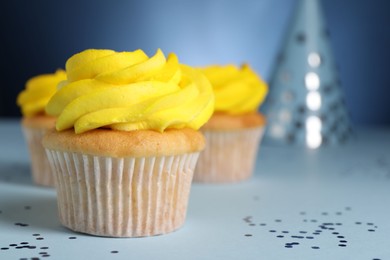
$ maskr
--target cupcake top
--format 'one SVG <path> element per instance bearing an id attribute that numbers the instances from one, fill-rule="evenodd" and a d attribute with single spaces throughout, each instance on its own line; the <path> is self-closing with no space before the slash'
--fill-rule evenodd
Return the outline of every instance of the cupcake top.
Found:
<path id="1" fill-rule="evenodd" d="M 59 69 L 55 73 L 51 74 L 45 74 L 36 76 L 28 80 L 26 83 L 25 89 L 17 95 L 17 105 L 21 107 L 21 112 L 24 117 L 33 117 L 33 116 L 45 114 L 45 106 L 56 91 L 57 84 L 61 81 L 66 80 L 66 74 L 64 70 Z"/>
<path id="2" fill-rule="evenodd" d="M 220 112 L 233 115 L 241 115 L 257 111 L 262 102 L 263 102 L 268 91 L 268 85 L 251 69 L 249 65 L 245 64 L 239 68 L 235 65 L 217 66 L 219 65 L 210 66 L 200 69 L 211 82 L 215 96 L 215 112 Z"/>
<path id="3" fill-rule="evenodd" d="M 139 130 L 153 130 L 162 132 L 166 129 L 175 129 L 190 128 L 197 130 L 210 118 L 214 107 L 214 98 L 212 88 L 206 77 L 198 71 L 179 63 L 177 56 L 172 53 L 166 58 L 162 51 L 158 50 L 154 56 L 149 57 L 141 50 L 130 52 L 116 52 L 112 50 L 102 50 L 90 49 L 74 55 L 66 63 L 66 69 L 67 79 L 58 85 L 58 90 L 46 106 L 47 113 L 58 117 L 56 127 L 58 131 L 74 128 L 76 134 L 99 128 L 107 128 L 126 131 Z"/>

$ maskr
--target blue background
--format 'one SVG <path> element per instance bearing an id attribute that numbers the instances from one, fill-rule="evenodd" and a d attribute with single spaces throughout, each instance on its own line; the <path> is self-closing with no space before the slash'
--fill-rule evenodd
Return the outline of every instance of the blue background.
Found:
<path id="1" fill-rule="evenodd" d="M 97 0 L 93 1 L 38 1 L 16 0 L 3 2 L 0 11 L 1 32 L 0 49 L 0 81 L 2 92 L 0 99 L 0 116 L 20 116 L 19 108 L 15 104 L 16 95 L 22 90 L 27 79 L 38 74 L 54 72 L 56 68 L 64 67 L 65 61 L 73 54 L 89 48 L 106 48 L 121 51 L 142 48 L 151 56 L 159 47 L 166 53 L 173 52 L 177 53 L 181 62 L 193 65 L 205 65 L 213 63 L 237 63 L 248 62 L 268 81 L 272 71 L 274 61 L 281 46 L 296 0 L 173 0 L 159 1 L 155 0 L 129 1 L 122 0 L 110 1 Z M 352 123 L 356 125 L 390 125 L 390 78 L 389 73 L 390 47 L 390 0 L 322 0 L 324 17 L 329 29 L 334 56 L 337 62 L 347 106 L 351 114 Z"/>

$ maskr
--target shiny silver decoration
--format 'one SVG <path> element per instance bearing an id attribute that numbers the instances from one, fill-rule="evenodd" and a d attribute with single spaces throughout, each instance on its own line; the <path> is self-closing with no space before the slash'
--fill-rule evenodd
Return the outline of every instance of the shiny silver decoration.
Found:
<path id="1" fill-rule="evenodd" d="M 284 45 L 280 52 L 271 77 L 269 94 L 265 103 L 262 107 L 262 111 L 267 115 L 268 127 L 265 136 L 264 142 L 275 144 L 295 144 L 314 149 L 329 144 L 338 144 L 343 143 L 350 137 L 352 132 L 342 93 L 339 79 L 329 42 L 329 33 L 323 21 L 320 5 L 320 0 L 298 0 L 296 10 L 285 39 Z"/>
<path id="2" fill-rule="evenodd" d="M 319 54 L 315 52 L 311 52 L 308 56 L 307 60 L 309 65 L 313 68 L 316 68 L 321 65 L 321 59 Z"/>

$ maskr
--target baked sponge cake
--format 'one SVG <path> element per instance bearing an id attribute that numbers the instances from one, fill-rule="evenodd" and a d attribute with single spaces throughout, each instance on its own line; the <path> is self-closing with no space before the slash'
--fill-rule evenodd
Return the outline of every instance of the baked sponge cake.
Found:
<path id="1" fill-rule="evenodd" d="M 240 67 L 233 65 L 220 66 L 218 65 L 201 68 L 201 70 L 211 82 L 215 96 L 215 111 L 211 118 L 201 129 L 206 138 L 206 147 L 200 156 L 194 176 L 194 181 L 206 183 L 228 183 L 237 182 L 248 179 L 252 176 L 259 145 L 263 134 L 266 121 L 265 117 L 257 110 L 264 100 L 268 90 L 267 84 L 263 81 L 261 77 L 253 71 L 249 65 L 245 64 Z"/>
<path id="2" fill-rule="evenodd" d="M 56 129 L 51 131 L 44 137 L 43 144 L 46 150 L 55 175 L 60 220 L 63 225 L 75 231 L 101 236 L 118 237 L 134 237 L 158 235 L 174 231 L 184 224 L 193 173 L 199 153 L 205 146 L 204 136 L 197 130 L 210 118 L 213 111 L 214 97 L 210 83 L 200 72 L 190 67 L 179 63 L 177 56 L 172 53 L 166 58 L 162 51 L 158 50 L 154 56 L 149 57 L 141 50 L 130 52 L 116 52 L 112 50 L 100 50 L 90 49 L 74 55 L 66 63 L 67 80 L 60 84 L 59 89 L 47 105 L 46 111 L 53 116 L 57 116 Z"/>
<path id="3" fill-rule="evenodd" d="M 59 69 L 54 73 L 38 75 L 28 80 L 25 87 L 19 94 L 17 98 L 17 105 L 21 107 L 22 118 L 21 123 L 24 136 L 29 149 L 32 177 L 35 184 L 45 186 L 54 187 L 54 178 L 51 172 L 49 164 L 42 143 L 42 137 L 47 131 L 55 126 L 55 117 L 49 115 L 45 113 L 45 106 L 49 100 L 56 91 L 57 84 L 61 81 L 66 79 L 65 71 Z"/>

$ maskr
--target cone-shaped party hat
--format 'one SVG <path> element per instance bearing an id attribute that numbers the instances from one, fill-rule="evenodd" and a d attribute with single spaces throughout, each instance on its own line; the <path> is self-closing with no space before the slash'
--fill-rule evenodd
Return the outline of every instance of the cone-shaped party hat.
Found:
<path id="1" fill-rule="evenodd" d="M 268 126 L 265 135 L 265 142 L 276 144 L 293 144 L 304 145 L 310 148 L 316 148 L 328 144 L 336 144 L 345 142 L 351 134 L 351 130 L 343 96 L 341 92 L 340 82 L 329 41 L 329 34 L 323 19 L 319 0 L 298 0 L 295 13 L 281 51 L 278 56 L 273 72 L 271 76 L 269 93 L 262 110 L 267 116 Z"/>

